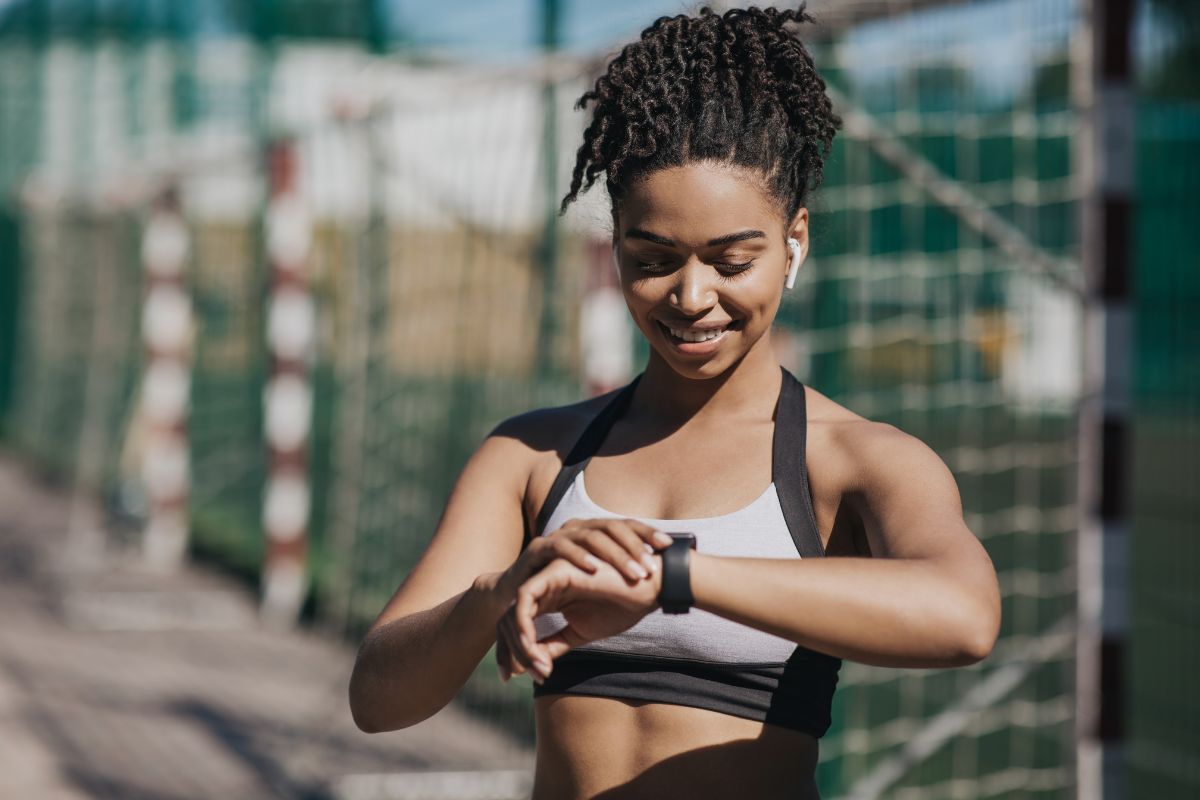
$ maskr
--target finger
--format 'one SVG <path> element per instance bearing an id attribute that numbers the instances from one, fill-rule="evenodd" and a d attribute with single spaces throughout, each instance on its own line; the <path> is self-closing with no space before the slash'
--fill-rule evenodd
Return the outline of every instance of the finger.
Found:
<path id="1" fill-rule="evenodd" d="M 611 564 L 630 581 L 636 582 L 650 575 L 651 570 L 642 560 L 652 563 L 650 556 L 645 552 L 642 540 L 635 535 L 618 521 L 611 521 L 603 529 L 592 529 L 581 534 L 583 544 L 590 550 L 603 560 Z"/>
<path id="2" fill-rule="evenodd" d="M 530 634 L 522 633 L 516 622 L 515 607 L 513 617 L 506 622 L 506 634 L 510 651 L 514 653 L 525 668 L 534 679 L 540 681 L 548 677 L 551 665 L 549 657 L 545 654 L 544 649 L 537 642 L 536 629 Z"/>
<path id="3" fill-rule="evenodd" d="M 596 525 L 603 526 L 609 523 L 618 522 L 622 523 L 630 529 L 634 535 L 642 541 L 641 547 L 644 551 L 649 544 L 649 552 L 653 552 L 668 546 L 673 542 L 672 537 L 659 529 L 640 520 L 628 518 L 618 520 L 608 519 L 600 519 L 592 521 Z"/>
<path id="4" fill-rule="evenodd" d="M 626 520 L 632 527 L 635 532 L 647 543 L 651 545 L 651 550 L 656 551 L 670 546 L 673 542 L 673 538 L 665 532 L 638 520 Z"/>
<path id="5" fill-rule="evenodd" d="M 545 652 L 545 648 L 539 643 L 532 642 L 523 634 L 518 637 L 527 654 L 531 657 L 531 670 L 530 674 L 541 682 L 548 678 L 552 668 L 552 660 Z"/>
<path id="6" fill-rule="evenodd" d="M 498 636 L 496 641 L 495 654 L 499 676 L 502 682 L 506 682 L 512 677 L 512 671 L 508 663 L 510 659 L 509 649 L 505 640 L 502 636 Z"/>
<path id="7" fill-rule="evenodd" d="M 507 666 L 512 674 L 523 674 L 530 671 L 531 667 L 518 644 L 518 634 L 510 616 L 506 614 L 497 625 L 497 635 L 498 641 L 503 641 L 507 654 Z"/>
<path id="8" fill-rule="evenodd" d="M 559 555 L 586 572 L 593 574 L 600 568 L 601 564 L 600 560 L 585 548 L 566 536 L 554 537 L 553 545 Z"/>
<path id="9" fill-rule="evenodd" d="M 671 537 L 647 524 L 635 519 L 609 520 L 609 526 L 614 537 L 650 571 L 654 571 L 657 566 L 652 556 L 656 549 L 654 542 L 658 541 L 657 536 L 665 537 L 666 541 L 663 546 L 671 544 Z"/>
<path id="10" fill-rule="evenodd" d="M 652 555 L 670 545 L 673 540 L 668 534 L 639 520 L 631 519 L 619 520 L 626 525 L 634 536 L 639 540 L 639 545 L 648 555 Z"/>
<path id="11" fill-rule="evenodd" d="M 570 650 L 576 645 L 571 642 L 565 634 L 565 632 L 559 632 L 548 637 L 540 642 L 544 647 L 548 656 L 552 662 Z"/>
<path id="12" fill-rule="evenodd" d="M 520 589 L 511 610 L 513 620 L 523 652 L 532 660 L 549 661 L 537 646 L 537 634 L 533 620 L 538 612 L 538 599 L 545 589 L 543 582 L 535 578 L 527 582 Z"/>
<path id="13" fill-rule="evenodd" d="M 540 666 L 535 666 L 534 661 L 521 642 L 520 635 L 510 615 L 506 615 L 498 627 L 508 650 L 510 666 L 514 674 L 529 673 L 535 680 L 539 680 L 543 671 Z"/>

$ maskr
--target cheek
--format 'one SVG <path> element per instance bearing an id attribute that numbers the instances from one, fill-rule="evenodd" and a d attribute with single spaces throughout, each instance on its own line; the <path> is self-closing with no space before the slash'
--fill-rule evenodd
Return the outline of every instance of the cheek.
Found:
<path id="1" fill-rule="evenodd" d="M 782 299 L 781 292 L 770 282 L 762 280 L 728 292 L 722 303 L 728 313 L 746 320 L 749 326 L 767 328 L 772 321 Z"/>
<path id="2" fill-rule="evenodd" d="M 782 286 L 777 287 L 766 275 L 756 277 L 740 284 L 732 283 L 721 285 L 717 290 L 719 295 L 718 307 L 730 316 L 744 321 L 757 328 L 768 328 L 782 299 Z M 623 296 L 631 315 L 643 332 L 648 334 L 657 329 L 655 323 L 647 317 L 655 311 L 670 308 L 670 288 L 655 287 L 653 280 L 641 282 L 633 287 L 623 286 Z"/>
<path id="3" fill-rule="evenodd" d="M 636 288 L 624 287 L 623 294 L 626 304 L 634 318 L 640 320 L 647 313 L 653 309 L 669 302 L 669 294 L 650 291 L 643 282 Z"/>

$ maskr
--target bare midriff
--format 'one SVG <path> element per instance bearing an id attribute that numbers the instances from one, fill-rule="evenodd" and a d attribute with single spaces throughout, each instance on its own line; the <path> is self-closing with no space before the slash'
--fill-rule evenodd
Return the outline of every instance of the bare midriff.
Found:
<path id="1" fill-rule="evenodd" d="M 764 800 L 819 800 L 814 775 L 818 757 L 818 741 L 808 733 L 713 711 L 677 705 L 578 695 L 545 695 L 535 699 L 537 739 L 535 782 L 532 800 L 625 800 L 682 797 L 701 800 L 741 797 Z"/>

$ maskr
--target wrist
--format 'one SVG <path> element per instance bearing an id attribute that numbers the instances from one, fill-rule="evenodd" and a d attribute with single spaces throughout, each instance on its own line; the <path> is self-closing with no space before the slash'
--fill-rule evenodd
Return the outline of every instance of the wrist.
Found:
<path id="1" fill-rule="evenodd" d="M 693 597 L 692 609 L 700 609 L 706 600 L 703 596 L 703 588 L 705 584 L 704 574 L 707 567 L 711 565 L 714 555 L 706 554 L 693 550 L 689 556 L 689 571 L 690 585 Z"/>
<path id="2" fill-rule="evenodd" d="M 652 582 L 653 592 L 655 599 L 655 608 L 661 608 L 661 603 L 660 598 L 662 586 L 662 582 L 663 560 L 660 552 L 656 552 L 650 556 L 655 566 L 648 579 Z"/>
<path id="3" fill-rule="evenodd" d="M 475 578 L 469 593 L 474 595 L 488 608 L 490 613 L 498 620 L 507 610 L 515 598 L 515 593 L 509 590 L 502 580 L 505 573 L 500 572 L 483 573 Z"/>
<path id="4" fill-rule="evenodd" d="M 657 593 L 658 606 L 666 614 L 685 614 L 694 604 L 694 598 L 690 586 L 690 568 L 697 545 L 695 534 L 688 532 L 668 533 L 674 540 L 671 545 L 661 551 L 662 567 L 660 571 L 661 578 Z"/>

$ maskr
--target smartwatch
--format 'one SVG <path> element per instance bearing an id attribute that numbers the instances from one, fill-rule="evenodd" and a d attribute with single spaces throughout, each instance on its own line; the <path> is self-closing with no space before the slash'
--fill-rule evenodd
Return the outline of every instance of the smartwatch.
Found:
<path id="1" fill-rule="evenodd" d="M 660 551 L 662 558 L 662 570 L 661 585 L 658 600 L 664 613 L 669 614 L 687 613 L 694 602 L 690 584 L 689 560 L 690 556 L 689 550 L 696 550 L 696 536 L 691 533 L 668 532 L 673 540 L 672 544 Z"/>

